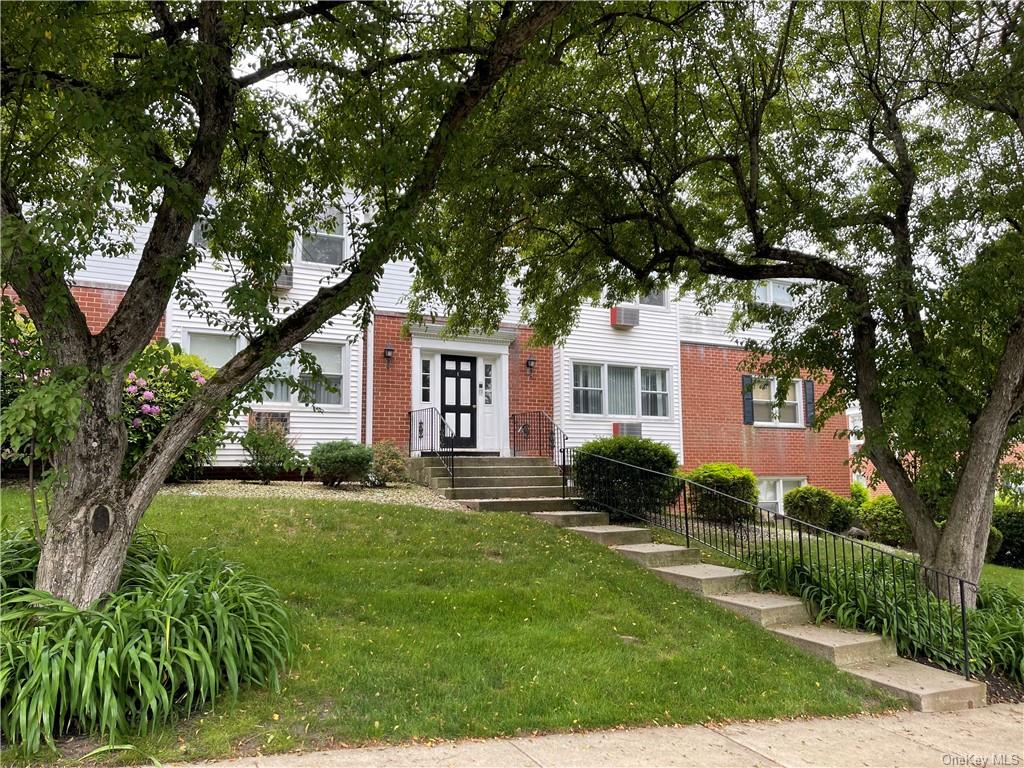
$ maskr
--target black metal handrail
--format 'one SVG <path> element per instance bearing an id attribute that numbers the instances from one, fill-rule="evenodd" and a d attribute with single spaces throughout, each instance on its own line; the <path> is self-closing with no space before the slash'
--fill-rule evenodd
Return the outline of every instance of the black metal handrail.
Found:
<path id="1" fill-rule="evenodd" d="M 565 491 L 581 498 L 589 505 L 685 536 L 687 546 L 694 542 L 758 571 L 770 566 L 787 587 L 792 577 L 802 599 L 811 602 L 820 615 L 826 615 L 830 598 L 824 587 L 850 586 L 862 591 L 864 599 L 891 607 L 886 620 L 866 628 L 893 638 L 900 654 L 929 659 L 940 666 L 959 669 L 968 680 L 971 676 L 968 604 L 974 605 L 978 584 L 930 567 L 908 556 L 787 516 L 778 515 L 750 502 L 686 479 L 567 447 L 562 464 L 567 481 Z M 915 614 L 919 621 L 899 621 L 902 615 Z M 955 646 L 961 649 L 954 656 L 949 649 Z"/>
<path id="2" fill-rule="evenodd" d="M 436 407 L 408 411 L 409 437 L 409 457 L 413 456 L 417 453 L 421 456 L 433 456 L 440 459 L 450 478 L 451 487 L 455 487 L 455 451 L 454 442 L 455 434 Z"/>
<path id="3" fill-rule="evenodd" d="M 567 435 L 553 420 L 548 413 L 542 410 L 513 414 L 509 418 L 511 451 L 513 456 L 524 456 L 547 457 L 560 467 L 567 443 Z"/>

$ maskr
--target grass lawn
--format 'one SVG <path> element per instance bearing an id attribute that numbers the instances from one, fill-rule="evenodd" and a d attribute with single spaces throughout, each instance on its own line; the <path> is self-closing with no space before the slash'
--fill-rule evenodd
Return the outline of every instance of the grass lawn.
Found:
<path id="1" fill-rule="evenodd" d="M 845 714 L 897 705 L 822 661 L 807 656 L 754 625 L 670 585 L 597 544 L 515 514 L 446 512 L 419 508 L 287 499 L 234 499 L 161 496 L 147 513 L 143 526 L 163 532 L 175 552 L 214 545 L 267 579 L 286 596 L 296 615 L 301 649 L 281 693 L 248 691 L 212 711 L 133 741 L 143 753 L 164 761 L 382 741 L 419 740 L 716 720 Z M 2 526 L 9 528 L 27 524 L 27 499 L 23 492 L 2 492 Z"/>

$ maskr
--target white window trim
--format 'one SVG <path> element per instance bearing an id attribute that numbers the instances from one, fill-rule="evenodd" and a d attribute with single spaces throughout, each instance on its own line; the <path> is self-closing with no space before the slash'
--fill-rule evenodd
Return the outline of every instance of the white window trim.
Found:
<path id="1" fill-rule="evenodd" d="M 792 423 L 778 421 L 778 410 L 776 406 L 776 401 L 778 378 L 767 379 L 770 383 L 771 397 L 770 401 L 775 419 L 769 422 L 755 420 L 752 426 L 785 429 L 801 429 L 805 427 L 804 389 L 803 382 L 798 379 L 791 380 L 796 383 L 797 397 L 796 401 L 797 407 L 797 421 Z M 766 380 L 754 378 L 754 383 Z"/>
<path id="2" fill-rule="evenodd" d="M 778 514 L 785 516 L 784 503 L 783 482 L 799 482 L 801 488 L 808 484 L 807 478 L 803 476 L 775 476 L 759 477 L 757 478 L 759 484 L 766 482 L 771 482 L 775 484 L 776 488 L 776 501 L 766 503 L 778 503 Z M 758 505 L 763 501 L 759 498 Z"/>
<path id="3" fill-rule="evenodd" d="M 672 366 L 662 366 L 610 361 L 602 362 L 585 359 L 571 359 L 568 366 L 569 380 L 569 395 L 568 402 L 570 418 L 581 420 L 599 418 L 640 421 L 669 422 L 673 417 L 673 399 L 671 395 L 671 383 L 674 379 L 674 370 Z M 577 413 L 574 409 L 574 365 L 589 365 L 601 367 L 602 413 Z M 614 414 L 609 411 L 608 371 L 609 367 L 633 368 L 634 373 L 636 414 Z M 642 415 L 642 398 L 640 372 L 641 368 L 665 371 L 668 389 L 666 415 L 662 416 L 650 416 Z"/>

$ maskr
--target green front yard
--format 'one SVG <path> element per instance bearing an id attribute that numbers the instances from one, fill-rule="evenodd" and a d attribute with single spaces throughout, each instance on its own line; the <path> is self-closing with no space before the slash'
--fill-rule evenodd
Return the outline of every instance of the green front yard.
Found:
<path id="1" fill-rule="evenodd" d="M 134 741 L 141 751 L 162 761 L 368 742 L 464 737 L 661 723 L 848 713 L 893 705 L 829 665 L 801 653 L 757 627 L 669 585 L 600 546 L 519 515 L 436 511 L 419 508 L 290 499 L 233 499 L 158 496 L 143 525 L 164 532 L 176 553 L 212 545 L 261 574 L 286 596 L 297 617 L 300 651 L 281 694 L 250 691 L 202 716 Z M 27 498 L 21 491 L 2 492 L 4 528 L 27 524 Z"/>

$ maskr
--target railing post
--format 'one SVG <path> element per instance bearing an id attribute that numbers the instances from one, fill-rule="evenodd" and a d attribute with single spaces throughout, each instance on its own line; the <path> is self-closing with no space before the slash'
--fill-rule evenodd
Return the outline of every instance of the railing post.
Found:
<path id="1" fill-rule="evenodd" d="M 969 642 L 967 609 L 965 603 L 965 584 L 963 579 L 959 579 L 959 590 L 961 614 L 961 626 L 963 646 L 963 672 L 966 679 L 971 680 Z"/>
<path id="2" fill-rule="evenodd" d="M 407 416 L 408 426 L 408 447 L 409 445 L 408 454 L 412 458 L 412 453 L 413 437 L 412 428 L 413 412 L 410 410 Z"/>
<path id="3" fill-rule="evenodd" d="M 566 454 L 566 450 L 563 441 L 563 446 L 561 450 L 561 458 L 560 465 L 562 477 L 562 485 L 563 499 L 567 498 L 567 477 Z"/>
<path id="4" fill-rule="evenodd" d="M 683 511 L 686 545 L 690 548 L 690 540 L 689 519 L 687 499 L 687 484 L 684 479 L 682 489 Z"/>

